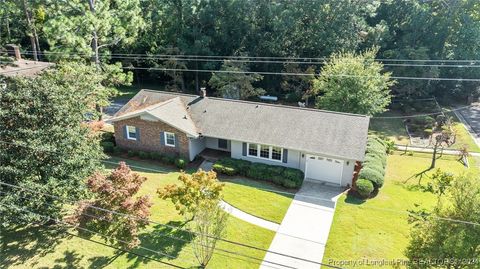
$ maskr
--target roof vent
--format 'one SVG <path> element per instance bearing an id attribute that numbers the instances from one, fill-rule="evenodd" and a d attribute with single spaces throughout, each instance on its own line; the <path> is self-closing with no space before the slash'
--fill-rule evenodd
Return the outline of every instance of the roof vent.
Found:
<path id="1" fill-rule="evenodd" d="M 200 90 L 200 95 L 201 93 L 200 97 L 202 98 L 206 98 L 207 97 L 206 88 L 204 87 L 203 86 Z"/>
<path id="2" fill-rule="evenodd" d="M 187 117 L 188 116 L 184 115 L 183 119 L 187 119 Z"/>

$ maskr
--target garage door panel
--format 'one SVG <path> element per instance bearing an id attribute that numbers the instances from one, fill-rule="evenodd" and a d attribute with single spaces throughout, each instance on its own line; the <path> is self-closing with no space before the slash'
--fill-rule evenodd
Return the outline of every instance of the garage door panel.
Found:
<path id="1" fill-rule="evenodd" d="M 306 178 L 316 180 L 323 181 L 336 184 L 341 184 L 341 181 L 344 161 L 320 156 L 310 156 L 307 158 L 306 171 Z"/>

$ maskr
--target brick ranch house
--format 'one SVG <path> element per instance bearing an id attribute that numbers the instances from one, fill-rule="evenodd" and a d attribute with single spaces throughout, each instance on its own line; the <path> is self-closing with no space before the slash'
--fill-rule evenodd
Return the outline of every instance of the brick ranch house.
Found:
<path id="1" fill-rule="evenodd" d="M 295 107 L 209 97 L 168 92 L 141 90 L 109 120 L 114 126 L 117 146 L 126 149 L 151 151 L 182 156 L 191 161 L 204 151 L 220 151 L 234 158 L 301 169 L 304 173 L 307 180 L 316 180 L 342 186 L 351 185 L 355 164 L 364 160 L 369 120 L 367 116 Z"/>

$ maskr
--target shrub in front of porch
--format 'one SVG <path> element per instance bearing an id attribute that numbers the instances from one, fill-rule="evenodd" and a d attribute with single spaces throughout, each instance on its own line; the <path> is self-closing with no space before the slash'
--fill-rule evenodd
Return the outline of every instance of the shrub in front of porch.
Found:
<path id="1" fill-rule="evenodd" d="M 253 163 L 248 161 L 230 158 L 225 158 L 217 161 L 213 166 L 214 171 L 223 174 L 231 176 L 240 175 L 259 180 L 268 181 L 287 188 L 296 188 L 300 187 L 303 181 L 304 175 L 302 171 L 298 169 L 288 168 L 281 166 L 269 165 L 261 163 Z"/>

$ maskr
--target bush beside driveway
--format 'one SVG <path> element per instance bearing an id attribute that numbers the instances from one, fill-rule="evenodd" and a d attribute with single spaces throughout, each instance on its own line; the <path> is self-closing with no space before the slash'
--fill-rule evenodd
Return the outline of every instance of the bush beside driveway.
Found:
<path id="1" fill-rule="evenodd" d="M 428 210 L 435 204 L 435 197 L 431 193 L 425 192 L 417 185 L 420 179 L 423 187 L 427 184 L 430 176 L 435 170 L 426 171 L 430 165 L 431 159 L 431 154 L 415 153 L 410 157 L 397 152 L 388 157 L 388 161 L 385 180 L 385 184 L 377 196 L 364 202 L 358 199 L 344 195 L 338 200 L 336 211 L 324 257 L 323 262 L 328 264 L 330 260 L 353 260 L 365 258 L 376 259 L 404 259 L 403 251 L 409 242 L 409 225 L 407 221 L 407 210 L 416 209 L 415 203 Z M 478 165 L 472 165 L 467 169 L 458 161 L 458 157 L 445 155 L 437 161 L 437 167 L 443 170 L 457 174 L 469 171 L 478 174 Z M 475 163 L 476 159 L 470 158 L 470 163 Z"/>

